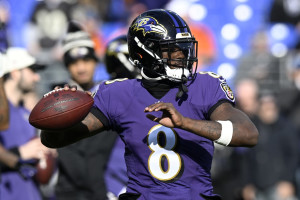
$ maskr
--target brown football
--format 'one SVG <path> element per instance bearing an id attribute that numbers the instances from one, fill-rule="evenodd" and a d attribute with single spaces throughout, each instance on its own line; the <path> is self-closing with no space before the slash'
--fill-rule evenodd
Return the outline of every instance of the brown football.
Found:
<path id="1" fill-rule="evenodd" d="M 31 112 L 29 117 L 29 121 L 31 125 L 39 129 L 50 130 L 62 129 L 70 127 L 81 121 L 88 113 L 94 102 L 94 99 L 90 95 L 83 91 L 76 90 L 75 91 L 60 89 L 58 90 L 54 90 L 44 95 L 44 96 L 35 106 Z"/>
<path id="2" fill-rule="evenodd" d="M 49 153 L 48 155 L 47 153 L 44 159 L 40 159 L 36 166 L 37 172 L 35 175 L 35 179 L 41 184 L 47 184 L 50 180 L 56 169 L 56 157 Z"/>

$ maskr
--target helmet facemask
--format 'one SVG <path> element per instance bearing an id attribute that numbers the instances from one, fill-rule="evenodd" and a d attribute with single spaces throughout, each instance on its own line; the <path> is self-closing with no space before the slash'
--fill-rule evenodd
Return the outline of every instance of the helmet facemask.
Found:
<path id="1" fill-rule="evenodd" d="M 160 49 L 161 53 L 160 54 L 162 58 L 162 62 L 164 66 L 166 78 L 172 81 L 177 82 L 186 82 L 188 78 L 193 77 L 196 71 L 196 66 L 193 72 L 193 66 L 195 63 L 197 67 L 197 41 L 193 38 L 186 38 L 184 39 L 169 40 L 165 40 L 160 43 Z"/>
<path id="2" fill-rule="evenodd" d="M 153 55 L 153 63 L 146 63 L 148 66 L 151 64 L 151 71 L 155 73 L 157 77 L 152 79 L 143 73 L 142 74 L 144 78 L 149 79 L 158 80 L 167 79 L 174 82 L 186 82 L 189 78 L 193 77 L 196 71 L 197 63 L 197 41 L 193 38 L 182 38 L 184 39 L 166 40 L 160 40 L 160 41 L 149 39 L 149 41 L 145 42 L 144 48 L 146 48 L 148 53 Z M 153 52 L 153 47 L 156 47 L 157 51 Z M 148 48 L 146 47 L 151 45 L 152 43 L 152 47 Z M 196 67 L 193 67 L 195 63 Z"/>

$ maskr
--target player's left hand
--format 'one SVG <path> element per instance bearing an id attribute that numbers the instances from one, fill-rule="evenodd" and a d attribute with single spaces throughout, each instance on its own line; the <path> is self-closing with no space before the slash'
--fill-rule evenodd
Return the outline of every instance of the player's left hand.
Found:
<path id="1" fill-rule="evenodd" d="M 171 103 L 167 103 L 159 102 L 160 103 L 156 103 L 149 106 L 144 109 L 144 112 L 153 112 L 162 111 L 162 113 L 161 117 L 157 117 L 151 114 L 147 114 L 147 118 L 148 118 L 153 121 L 157 122 L 164 126 L 171 128 L 181 127 L 183 124 L 184 117 L 181 115 Z"/>

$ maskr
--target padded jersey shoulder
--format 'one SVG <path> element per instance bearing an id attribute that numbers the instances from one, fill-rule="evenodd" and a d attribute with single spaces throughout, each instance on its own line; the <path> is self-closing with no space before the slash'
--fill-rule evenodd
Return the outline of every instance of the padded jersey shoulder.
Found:
<path id="1" fill-rule="evenodd" d="M 94 96 L 94 107 L 96 107 L 109 119 L 114 119 L 121 115 L 122 113 L 126 112 L 127 107 L 132 103 L 132 98 L 134 98 L 134 91 L 136 86 L 140 84 L 139 80 L 133 79 L 116 79 L 114 80 L 106 81 L 102 83 Z"/>
<path id="2" fill-rule="evenodd" d="M 235 97 L 233 92 L 230 87 L 227 83 L 225 78 L 213 72 L 198 72 L 196 77 L 192 86 L 193 87 L 197 88 L 198 93 L 199 92 L 203 92 L 203 94 L 201 94 L 205 96 L 210 95 L 214 95 L 214 93 L 224 94 L 223 98 L 233 103 L 235 103 Z"/>
<path id="3" fill-rule="evenodd" d="M 225 79 L 221 76 L 212 72 L 199 72 L 193 82 L 189 87 L 190 102 L 196 109 L 200 109 L 202 113 L 203 111 L 205 118 L 209 119 L 211 114 L 221 103 L 228 102 L 232 103 L 234 106 L 235 98 L 231 89 L 227 84 Z"/>

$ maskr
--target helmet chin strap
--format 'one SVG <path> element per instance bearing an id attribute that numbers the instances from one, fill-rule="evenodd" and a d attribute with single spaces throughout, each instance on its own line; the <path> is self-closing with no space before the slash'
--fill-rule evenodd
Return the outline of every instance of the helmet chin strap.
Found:
<path id="1" fill-rule="evenodd" d="M 176 95 L 176 98 L 177 100 L 181 98 L 184 94 L 188 92 L 188 89 L 186 85 L 185 84 L 187 83 L 188 79 L 184 73 L 184 68 L 182 68 L 182 72 L 181 81 L 180 80 L 181 84 L 179 86 L 178 91 Z M 148 77 L 144 72 L 143 68 L 142 67 L 141 72 L 142 77 L 146 79 L 147 80 L 152 80 L 156 81 L 165 79 L 169 79 L 170 81 L 170 77 L 166 76 L 162 76 L 154 78 Z M 180 82 L 178 81 L 173 81 L 176 82 Z M 173 80 L 175 80 L 174 78 Z"/>
<path id="2" fill-rule="evenodd" d="M 148 76 L 144 73 L 144 69 L 142 66 L 141 71 L 141 73 L 142 77 L 146 79 L 147 80 L 152 80 L 156 81 L 166 79 L 166 77 L 165 76 L 161 76 L 153 78 Z"/>
<path id="3" fill-rule="evenodd" d="M 184 68 L 182 68 L 183 70 L 182 77 L 181 75 L 181 80 L 182 80 L 180 85 L 178 89 L 178 91 L 176 95 L 176 100 L 180 99 L 183 95 L 183 94 L 188 92 L 188 89 L 186 85 L 184 84 L 187 83 L 188 78 L 185 76 L 184 72 Z"/>

